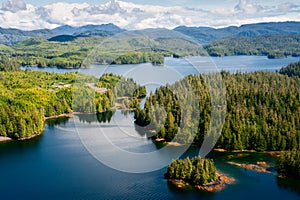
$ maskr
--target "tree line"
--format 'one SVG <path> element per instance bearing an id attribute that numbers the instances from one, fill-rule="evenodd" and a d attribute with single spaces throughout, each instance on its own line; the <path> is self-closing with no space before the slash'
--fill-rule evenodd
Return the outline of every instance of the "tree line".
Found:
<path id="1" fill-rule="evenodd" d="M 289 56 L 293 56 L 295 57 L 300 56 L 300 49 L 299 45 L 300 35 L 259 35 L 261 36 L 245 37 L 227 37 L 214 41 L 209 44 L 204 46 L 204 49 L 207 50 L 208 54 L 212 56 L 220 56 L 241 55 L 258 55 L 267 56 L 270 58 L 280 58 Z"/>
<path id="2" fill-rule="evenodd" d="M 278 173 L 281 175 L 287 176 L 295 178 L 300 178 L 300 151 L 292 151 L 281 154 L 277 164 L 278 168 Z"/>
<path id="3" fill-rule="evenodd" d="M 277 73 L 266 72 L 260 71 L 261 72 L 241 73 L 231 74 L 223 71 L 221 74 L 226 87 L 227 99 L 225 122 L 223 126 L 220 138 L 218 140 L 216 147 L 223 148 L 229 150 L 256 150 L 260 151 L 269 150 L 291 150 L 300 148 L 300 81 L 299 77 L 290 77 L 281 75 Z M 172 86 L 162 86 L 147 98 L 144 109 L 137 109 L 135 112 L 136 123 L 156 131 L 155 138 L 163 138 L 167 141 L 172 141 L 177 133 L 176 141 L 182 143 L 197 142 L 200 146 L 209 130 L 212 109 L 224 109 L 215 105 L 211 106 L 211 95 L 205 81 L 208 75 L 190 75 L 186 77 Z M 174 88 L 182 88 L 186 87 L 185 81 L 193 87 L 195 96 L 199 103 L 197 112 L 191 107 L 185 108 L 183 112 L 180 105 L 187 104 L 184 98 L 180 99 L 174 93 Z M 195 125 L 199 127 L 194 138 L 191 132 L 187 129 L 181 130 L 181 127 L 190 127 Z M 155 115 L 150 111 L 158 105 L 162 106 L 163 110 L 156 109 Z M 187 113 L 192 117 L 182 119 L 182 112 Z M 213 132 L 221 125 L 217 123 L 212 128 Z"/>
<path id="4" fill-rule="evenodd" d="M 7 136 L 16 139 L 26 138 L 41 133 L 44 128 L 45 117 L 50 117 L 73 112 L 94 113 L 99 113 L 110 110 L 115 104 L 115 96 L 114 91 L 124 92 L 124 90 L 111 88 L 102 93 L 96 91 L 85 83 L 94 83 L 100 85 L 104 84 L 102 79 L 97 78 L 76 73 L 69 73 L 61 74 L 36 71 L 14 71 L 10 72 L 0 72 L 0 136 Z M 110 74 L 109 78 L 123 80 L 125 85 L 129 86 L 136 89 L 130 95 L 130 97 L 144 95 L 146 88 L 137 86 L 133 80 L 128 81 L 123 77 Z M 110 79 L 105 84 L 111 84 Z M 129 93 L 123 94 L 122 95 L 129 95 Z"/>
<path id="5" fill-rule="evenodd" d="M 295 62 L 297 63 L 291 63 L 286 67 L 281 68 L 279 72 L 280 74 L 287 75 L 291 77 L 292 76 L 296 76 L 300 77 L 300 62 Z"/>

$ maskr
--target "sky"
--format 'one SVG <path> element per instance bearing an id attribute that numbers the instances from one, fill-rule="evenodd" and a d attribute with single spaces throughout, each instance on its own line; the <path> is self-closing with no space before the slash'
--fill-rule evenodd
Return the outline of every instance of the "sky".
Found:
<path id="1" fill-rule="evenodd" d="M 235 25 L 236 26 L 252 23 L 278 21 L 300 21 L 300 0 L 176 0 L 124 0 L 120 1 L 98 0 L 68 0 L 64 1 L 56 0 L 49 0 L 45 1 L 35 0 L 2 0 L 0 3 L 0 27 L 5 28 L 17 28 L 25 30 L 29 30 L 47 28 L 51 29 L 63 25 L 80 26 L 88 24 L 98 24 L 113 23 L 122 28 L 128 29 L 161 28 L 174 28 L 181 25 L 190 26 L 206 26 L 218 28 Z"/>

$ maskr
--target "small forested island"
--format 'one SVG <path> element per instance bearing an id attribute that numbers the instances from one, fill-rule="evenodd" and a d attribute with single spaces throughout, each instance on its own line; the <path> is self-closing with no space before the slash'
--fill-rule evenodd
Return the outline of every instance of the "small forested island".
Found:
<path id="1" fill-rule="evenodd" d="M 177 186 L 177 187 L 182 188 L 188 185 L 191 185 L 198 189 L 206 191 L 212 192 L 220 190 L 225 186 L 223 185 L 232 182 L 232 179 L 220 173 L 218 173 L 212 160 L 198 157 L 195 157 L 191 159 L 188 157 L 183 160 L 179 159 L 173 161 L 168 167 L 165 176 L 166 180 L 167 179 Z"/>
<path id="2" fill-rule="evenodd" d="M 277 164 L 278 168 L 278 174 L 279 176 L 283 176 L 292 177 L 298 179 L 300 178 L 300 151 L 298 150 L 299 151 L 293 150 L 295 151 L 288 152 L 281 154 Z"/>

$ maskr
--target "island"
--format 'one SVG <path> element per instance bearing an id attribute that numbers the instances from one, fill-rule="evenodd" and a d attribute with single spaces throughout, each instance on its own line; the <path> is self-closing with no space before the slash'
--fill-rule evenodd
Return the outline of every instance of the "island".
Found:
<path id="1" fill-rule="evenodd" d="M 183 160 L 179 159 L 173 161 L 168 167 L 165 176 L 166 180 L 167 179 L 178 188 L 183 188 L 188 185 L 191 185 L 200 190 L 203 190 L 209 192 L 213 192 L 218 191 L 224 188 L 225 184 L 230 184 L 233 180 L 233 179 L 217 171 L 215 167 L 214 162 L 210 159 L 195 157 L 191 159 L 188 157 Z"/>

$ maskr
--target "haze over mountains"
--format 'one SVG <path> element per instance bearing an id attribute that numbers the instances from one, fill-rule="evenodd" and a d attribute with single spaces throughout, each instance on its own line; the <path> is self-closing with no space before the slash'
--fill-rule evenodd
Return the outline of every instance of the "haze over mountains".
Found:
<path id="1" fill-rule="evenodd" d="M 260 35 L 281 34 L 289 35 L 290 34 L 300 34 L 300 22 L 270 22 L 268 23 L 247 24 L 239 27 L 233 26 L 217 29 L 209 27 L 194 27 L 180 26 L 173 29 L 175 36 L 179 32 L 188 36 L 194 39 L 201 44 L 205 44 L 224 37 L 233 36 L 243 36 L 248 37 Z M 64 25 L 51 30 L 45 29 L 29 31 L 25 31 L 17 29 L 8 29 L 0 28 L 0 43 L 2 44 L 11 45 L 25 40 L 29 38 L 40 38 L 49 39 L 55 41 L 64 41 L 67 37 L 67 41 L 79 37 L 96 36 L 111 36 L 125 31 L 127 31 L 111 23 L 107 24 L 95 25 L 88 25 L 76 27 Z M 171 32 L 167 29 L 158 29 L 154 28 L 152 29 L 138 30 L 139 34 L 145 32 L 148 36 L 151 32 L 155 32 L 159 31 L 163 35 L 166 30 L 168 35 Z"/>

